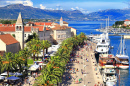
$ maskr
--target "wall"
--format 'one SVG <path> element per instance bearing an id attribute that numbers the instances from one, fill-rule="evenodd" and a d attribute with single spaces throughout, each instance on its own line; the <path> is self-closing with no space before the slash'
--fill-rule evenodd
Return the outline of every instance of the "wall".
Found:
<path id="1" fill-rule="evenodd" d="M 72 28 L 71 29 L 71 36 L 77 35 L 76 34 L 76 29 Z"/>
<path id="2" fill-rule="evenodd" d="M 18 43 L 13 43 L 15 44 L 6 45 L 6 52 L 8 52 L 17 53 L 20 49 L 20 44 Z"/>
<path id="3" fill-rule="evenodd" d="M 5 51 L 6 53 L 6 45 L 0 38 L 0 51 Z"/>

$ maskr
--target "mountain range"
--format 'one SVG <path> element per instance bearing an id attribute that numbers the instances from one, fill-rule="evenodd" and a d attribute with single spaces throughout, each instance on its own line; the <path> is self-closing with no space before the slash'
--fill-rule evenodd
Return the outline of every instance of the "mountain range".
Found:
<path id="1" fill-rule="evenodd" d="M 25 6 L 21 4 L 11 4 L 13 5 L 8 5 L 4 7 L 0 7 L 0 19 L 17 19 L 19 12 L 23 13 L 22 14 L 22 17 L 25 19 L 60 19 L 61 15 L 63 18 L 63 19 L 68 20 L 105 20 L 107 17 L 108 15 L 110 18 L 110 20 L 121 20 L 130 19 L 130 9 L 109 9 L 96 12 L 94 12 L 87 14 L 83 14 L 81 11 L 77 10 L 68 11 L 64 10 L 51 10 L 43 9 L 45 10 L 38 8 L 34 8 L 29 6 Z"/>

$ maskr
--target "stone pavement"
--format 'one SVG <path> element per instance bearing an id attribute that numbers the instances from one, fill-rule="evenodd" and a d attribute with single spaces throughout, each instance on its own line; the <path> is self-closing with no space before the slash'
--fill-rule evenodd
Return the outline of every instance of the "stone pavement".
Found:
<path id="1" fill-rule="evenodd" d="M 73 68 L 77 68 L 76 69 L 78 68 L 79 72 L 76 72 L 76 74 L 73 74 L 65 72 L 64 77 L 70 77 L 70 79 L 68 78 L 63 78 L 62 86 L 94 86 L 98 84 L 98 83 L 103 85 L 103 82 L 102 77 L 97 66 L 95 65 L 97 65 L 94 53 L 94 49 L 96 48 L 96 44 L 92 43 L 93 42 L 88 41 L 88 43 L 89 45 L 83 47 L 85 48 L 81 48 L 80 51 L 75 51 L 76 55 L 82 56 L 82 60 L 81 58 L 76 56 L 76 57 L 73 58 L 78 61 L 80 62 L 78 63 L 72 62 L 67 64 L 67 66 L 69 66 Z M 79 80 L 81 78 L 83 79 L 80 83 L 76 84 L 75 82 Z M 82 74 L 81 70 L 85 71 L 83 73 L 85 74 Z M 87 57 L 88 61 L 87 63 L 86 59 Z M 92 45 L 92 50 L 91 48 Z"/>

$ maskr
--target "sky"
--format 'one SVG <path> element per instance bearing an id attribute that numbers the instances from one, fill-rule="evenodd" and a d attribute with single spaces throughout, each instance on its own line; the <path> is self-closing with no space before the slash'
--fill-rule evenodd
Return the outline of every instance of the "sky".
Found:
<path id="1" fill-rule="evenodd" d="M 61 9 L 59 10 L 79 10 L 83 12 L 84 13 L 89 13 L 93 12 L 98 11 L 109 9 L 125 9 L 129 7 L 130 5 L 130 0 L 0 0 L 0 7 L 1 7 L 11 4 L 22 4 L 26 6 L 31 6 L 37 8 L 44 9 L 57 10 Z"/>

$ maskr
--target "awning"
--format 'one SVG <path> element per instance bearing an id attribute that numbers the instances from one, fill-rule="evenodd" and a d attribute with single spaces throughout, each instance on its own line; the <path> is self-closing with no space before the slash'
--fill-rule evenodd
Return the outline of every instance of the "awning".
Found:
<path id="1" fill-rule="evenodd" d="M 14 74 L 14 75 L 19 76 L 23 75 L 22 74 L 17 72 L 15 73 Z"/>
<path id="2" fill-rule="evenodd" d="M 0 76 L 0 80 L 4 79 L 6 77 L 4 76 Z"/>
<path id="3" fill-rule="evenodd" d="M 40 66 L 35 64 L 31 66 L 28 70 L 33 71 L 37 70 L 39 67 Z"/>
<path id="4" fill-rule="evenodd" d="M 5 72 L 0 75 L 4 76 L 7 76 L 7 72 Z M 9 75 L 13 75 L 13 73 L 9 72 Z"/>

